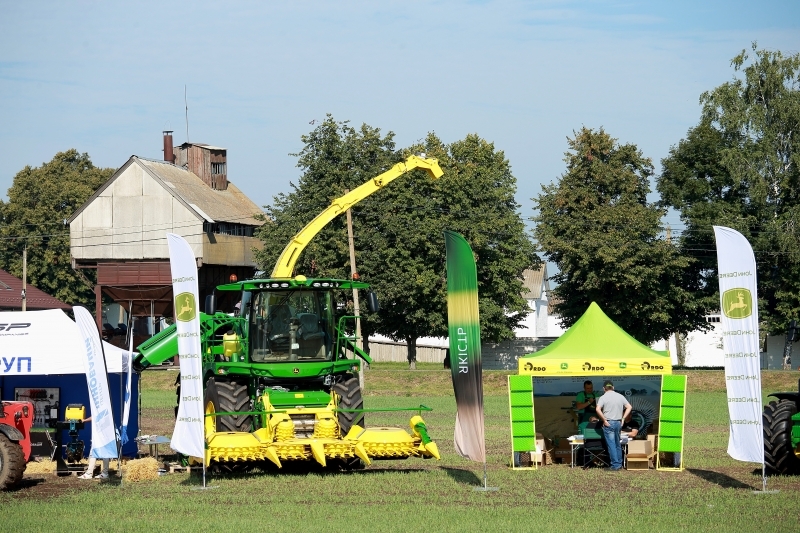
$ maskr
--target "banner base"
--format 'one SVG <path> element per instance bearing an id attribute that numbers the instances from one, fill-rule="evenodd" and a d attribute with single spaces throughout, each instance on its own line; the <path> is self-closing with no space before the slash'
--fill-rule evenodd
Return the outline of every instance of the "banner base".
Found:
<path id="1" fill-rule="evenodd" d="M 776 489 L 774 490 L 753 490 L 752 493 L 755 494 L 776 494 L 780 492 L 781 491 Z"/>
<path id="2" fill-rule="evenodd" d="M 494 492 L 499 491 L 499 487 L 492 487 L 480 486 L 478 487 L 474 487 L 474 491 L 485 492 Z"/>

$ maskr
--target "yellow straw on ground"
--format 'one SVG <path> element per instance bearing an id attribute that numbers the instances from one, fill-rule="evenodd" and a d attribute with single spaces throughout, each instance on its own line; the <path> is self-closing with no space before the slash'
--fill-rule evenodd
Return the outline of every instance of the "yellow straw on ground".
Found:
<path id="1" fill-rule="evenodd" d="M 151 457 L 141 459 L 131 460 L 126 463 L 123 471 L 124 479 L 131 482 L 145 481 L 158 479 L 159 462 Z"/>

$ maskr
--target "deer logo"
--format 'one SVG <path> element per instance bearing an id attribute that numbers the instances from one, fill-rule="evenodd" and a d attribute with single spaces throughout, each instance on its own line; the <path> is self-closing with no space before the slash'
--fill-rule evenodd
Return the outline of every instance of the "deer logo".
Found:
<path id="1" fill-rule="evenodd" d="M 188 322 L 194 319 L 196 315 L 196 307 L 194 295 L 188 292 L 184 292 L 176 296 L 175 300 L 176 320 L 184 322 Z"/>
<path id="2" fill-rule="evenodd" d="M 749 290 L 742 288 L 734 288 L 724 292 L 722 300 L 722 311 L 726 317 L 734 319 L 742 319 L 751 315 L 753 306 L 752 296 Z"/>

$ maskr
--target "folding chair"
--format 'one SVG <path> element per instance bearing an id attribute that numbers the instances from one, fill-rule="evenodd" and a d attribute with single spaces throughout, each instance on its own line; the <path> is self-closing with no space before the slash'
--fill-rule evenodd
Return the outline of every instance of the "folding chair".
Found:
<path id="1" fill-rule="evenodd" d="M 610 467 L 610 459 L 606 447 L 604 439 L 586 439 L 582 448 L 582 456 L 580 459 L 581 466 L 585 469 L 593 466 L 602 467 Z"/>

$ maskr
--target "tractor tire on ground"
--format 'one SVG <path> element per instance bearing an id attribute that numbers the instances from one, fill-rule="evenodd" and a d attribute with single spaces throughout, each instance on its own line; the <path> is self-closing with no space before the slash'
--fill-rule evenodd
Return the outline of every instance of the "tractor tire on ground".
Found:
<path id="1" fill-rule="evenodd" d="M 216 381 L 216 388 L 219 401 L 219 412 L 251 411 L 249 392 L 247 384 L 234 381 Z M 253 415 L 226 415 L 217 418 L 217 431 L 243 432 L 251 432 L 253 425 Z"/>
<path id="2" fill-rule="evenodd" d="M 214 377 L 207 379 L 204 396 L 204 411 L 209 414 L 208 403 L 213 404 L 213 413 L 220 412 L 239 410 L 230 408 L 230 400 L 225 398 L 230 396 L 231 389 L 236 390 L 238 384 L 225 381 L 216 381 Z M 211 472 L 218 474 L 227 474 L 240 473 L 249 469 L 252 466 L 246 462 L 237 462 L 219 461 L 213 460 L 209 465 Z M 209 423 L 213 425 L 214 431 L 240 431 L 235 429 L 233 430 L 228 429 L 230 422 L 236 418 L 243 418 L 243 416 L 235 417 L 229 416 L 214 417 L 214 422 Z M 246 397 L 247 389 L 244 385 L 244 392 Z M 225 396 L 220 392 L 225 391 Z M 210 421 L 206 420 L 207 426 Z M 228 424 L 225 423 L 227 418 Z"/>
<path id="3" fill-rule="evenodd" d="M 335 383 L 330 390 L 339 394 L 340 400 L 338 406 L 341 409 L 363 409 L 363 399 L 358 377 L 352 377 L 342 382 Z M 355 424 L 365 428 L 365 418 L 363 412 L 352 413 L 350 412 L 338 412 L 337 416 L 342 438 L 346 435 Z M 364 464 L 358 457 L 349 459 L 343 459 L 338 462 L 338 466 L 343 470 L 354 470 L 364 468 Z"/>
<path id="4" fill-rule="evenodd" d="M 358 377 L 352 377 L 344 381 L 336 383 L 331 387 L 332 392 L 336 392 L 340 397 L 340 401 L 338 405 L 339 409 L 363 409 L 363 399 Z M 347 434 L 353 425 L 359 425 L 364 428 L 364 412 L 359 412 L 355 413 L 349 412 L 340 412 L 337 414 L 339 423 L 343 438 Z"/>
<path id="5" fill-rule="evenodd" d="M 794 475 L 800 474 L 800 459 L 795 455 L 791 442 L 792 416 L 797 413 L 797 407 L 794 401 L 785 399 L 777 402 L 772 400 L 764 409 L 763 414 L 764 448 L 764 458 L 767 469 L 775 474 Z"/>
<path id="6" fill-rule="evenodd" d="M 17 443 L 10 440 L 4 435 L 0 433 L 0 490 L 6 490 L 14 487 L 22 480 L 26 465 L 22 448 Z"/>

